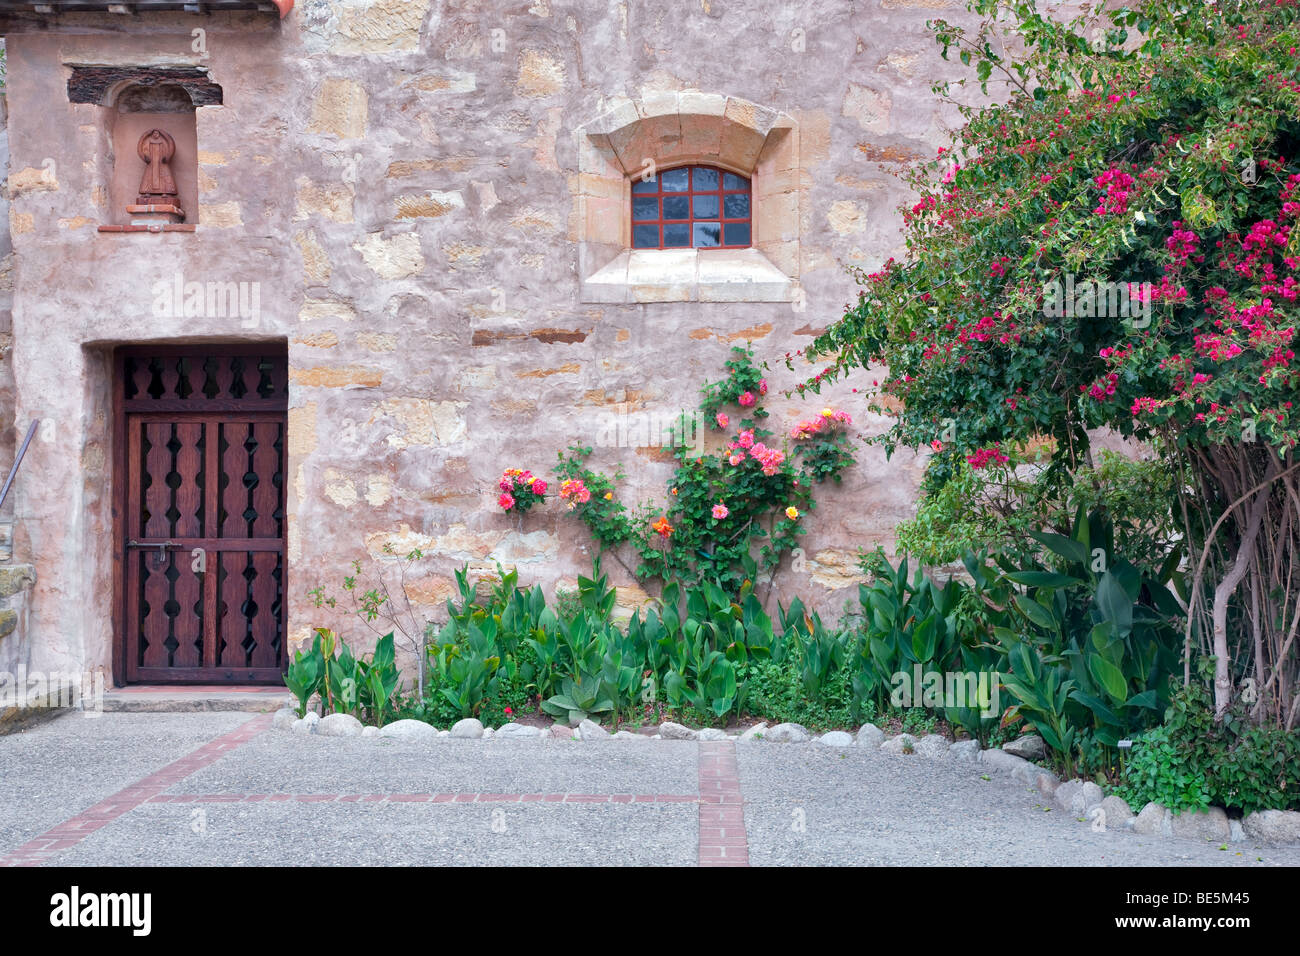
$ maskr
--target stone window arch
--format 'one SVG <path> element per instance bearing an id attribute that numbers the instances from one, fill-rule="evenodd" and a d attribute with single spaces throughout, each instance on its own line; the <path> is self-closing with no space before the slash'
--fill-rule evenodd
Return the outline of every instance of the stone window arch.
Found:
<path id="1" fill-rule="evenodd" d="M 729 301 L 780 302 L 792 300 L 798 280 L 800 192 L 798 126 L 788 115 L 736 97 L 686 90 L 645 95 L 641 100 L 625 99 L 578 129 L 577 227 L 583 301 L 596 302 Z M 751 184 L 751 240 L 748 248 L 633 249 L 632 185 L 659 171 L 684 166 L 712 166 L 748 179 Z"/>

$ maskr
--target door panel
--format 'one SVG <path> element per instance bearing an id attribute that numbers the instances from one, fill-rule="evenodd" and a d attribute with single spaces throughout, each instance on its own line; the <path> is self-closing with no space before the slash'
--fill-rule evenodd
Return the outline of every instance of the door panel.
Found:
<path id="1" fill-rule="evenodd" d="M 284 633 L 284 484 L 286 412 L 271 405 L 287 406 L 284 361 L 255 355 L 200 356 L 171 353 L 158 358 L 135 354 L 119 359 L 127 399 L 121 405 L 124 422 L 124 519 L 121 523 L 123 648 L 127 681 L 222 683 L 278 682 L 286 664 Z"/>

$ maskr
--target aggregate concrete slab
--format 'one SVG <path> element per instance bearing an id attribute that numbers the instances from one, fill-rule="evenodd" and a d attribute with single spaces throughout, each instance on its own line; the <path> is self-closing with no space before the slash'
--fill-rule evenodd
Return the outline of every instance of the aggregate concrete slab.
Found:
<path id="1" fill-rule="evenodd" d="M 431 793 L 435 792 L 697 794 L 697 748 L 692 742 L 606 740 L 591 742 L 534 739 L 487 741 L 445 738 L 427 741 L 381 738 L 321 738 L 284 732 L 268 732 L 181 782 L 172 793 L 287 793 Z"/>
<path id="2" fill-rule="evenodd" d="M 744 796 L 750 865 L 1034 865 L 1057 866 L 1102 865 L 1255 865 L 1264 864 L 1300 865 L 1300 849 L 1261 848 L 1249 843 L 1202 845 L 1187 841 L 1142 837 L 1123 831 L 1098 832 L 1059 810 L 1048 810 L 1039 793 L 998 773 L 986 774 L 975 765 L 864 750 L 766 745 L 761 742 L 737 744 L 739 775 Z"/>
<path id="3" fill-rule="evenodd" d="M 166 714 L 107 714 L 92 718 L 73 711 L 54 720 L 12 735 L 0 736 L 0 852 L 9 850 L 206 743 L 251 719 L 246 713 Z"/>
<path id="4" fill-rule="evenodd" d="M 592 866 L 619 865 L 692 866 L 696 863 L 697 811 L 695 804 L 603 805 L 553 804 L 496 805 L 478 804 L 259 804 L 147 804 L 116 820 L 52 861 L 56 865 L 158 866 L 167 865 L 364 865 L 408 866 L 451 865 Z"/>

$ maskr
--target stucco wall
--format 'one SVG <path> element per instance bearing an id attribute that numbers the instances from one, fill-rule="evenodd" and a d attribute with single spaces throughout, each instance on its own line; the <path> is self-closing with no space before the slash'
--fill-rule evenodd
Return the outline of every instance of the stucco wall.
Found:
<path id="1" fill-rule="evenodd" d="M 901 185 L 879 164 L 931 157 L 957 117 L 940 109 L 930 85 L 961 70 L 940 60 L 923 21 L 963 13 L 945 0 L 818 0 L 793 8 L 768 2 L 498 4 L 420 0 L 301 0 L 291 16 L 63 16 L 52 29 L 30 18 L 8 24 L 16 420 L 54 419 L 54 439 L 34 444 L 18 491 L 19 553 L 38 567 L 30 627 L 33 667 L 108 665 L 111 653 L 110 416 L 107 350 L 114 342 L 287 339 L 291 370 L 288 477 L 290 640 L 301 640 L 322 617 L 304 596 L 316 584 L 335 584 L 365 549 L 422 547 L 430 556 L 410 593 L 431 609 L 448 595 L 458 565 L 518 564 L 523 579 L 552 585 L 590 567 L 589 535 L 554 502 L 518 521 L 495 508 L 495 481 L 509 464 L 546 472 L 569 443 L 595 443 L 613 413 L 672 413 L 695 405 L 701 382 L 717 376 L 732 344 L 748 340 L 773 364 L 773 393 L 796 380 L 780 363 L 838 315 L 856 291 L 843 263 L 874 267 L 899 249 Z M 581 127 L 617 108 L 685 90 L 737 98 L 791 118 L 797 131 L 798 178 L 784 185 L 798 241 L 797 258 L 783 265 L 801 291 L 795 302 L 592 303 L 581 294 Z M 113 162 L 106 107 L 67 102 L 68 65 L 76 64 L 203 65 L 223 90 L 224 104 L 197 110 L 199 226 L 193 234 L 104 235 Z M 803 570 L 782 569 L 776 593 L 798 594 L 833 612 L 851 599 L 856 549 L 891 543 L 893 525 L 910 514 L 921 462 L 871 450 L 809 520 Z M 159 319 L 152 308 L 155 282 L 260 282 L 260 316 Z M 627 468 L 627 500 L 662 495 L 671 468 L 649 448 L 598 448 L 594 463 Z M 776 397 L 769 406 L 780 425 L 831 402 L 850 411 L 861 434 L 883 427 L 846 386 L 811 405 Z M 203 27 L 207 56 L 194 52 L 193 28 Z"/>

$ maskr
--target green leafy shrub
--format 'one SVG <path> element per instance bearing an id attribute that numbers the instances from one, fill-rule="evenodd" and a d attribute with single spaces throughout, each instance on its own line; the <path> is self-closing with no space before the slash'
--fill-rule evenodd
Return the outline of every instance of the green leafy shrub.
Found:
<path id="1" fill-rule="evenodd" d="M 1050 465 L 1041 445 L 1037 455 L 1009 452 L 1007 463 L 976 469 L 963 459 L 955 463 L 949 482 L 922 495 L 914 518 L 896 527 L 896 549 L 932 566 L 957 561 L 968 551 L 1022 551 L 1036 547 L 1031 533 L 1039 530 L 1069 535 L 1077 510 L 1105 510 L 1113 525 L 1117 549 L 1139 567 L 1159 563 L 1177 538 L 1173 517 L 1175 503 L 1173 467 L 1162 460 L 1139 461 L 1105 450 L 1098 452 L 1096 468 L 1082 465 L 1072 471 Z"/>
<path id="2" fill-rule="evenodd" d="M 355 657 L 348 645 L 326 628 L 317 628 L 309 652 L 298 651 L 288 667 L 284 681 L 299 702 L 298 713 L 303 717 L 311 699 L 319 694 L 323 714 L 347 713 L 382 727 L 392 710 L 400 676 L 394 661 L 393 634 L 387 634 L 378 641 L 374 653 L 367 656 Z"/>
<path id="3" fill-rule="evenodd" d="M 1213 674 L 1208 660 L 1201 666 L 1199 678 L 1174 693 L 1163 724 L 1136 738 L 1117 793 L 1136 810 L 1153 800 L 1176 812 L 1203 810 L 1211 804 L 1248 813 L 1264 809 L 1300 809 L 1300 736 L 1270 725 L 1256 726 L 1239 709 L 1220 722 L 1214 719 L 1213 703 L 1207 685 Z"/>

